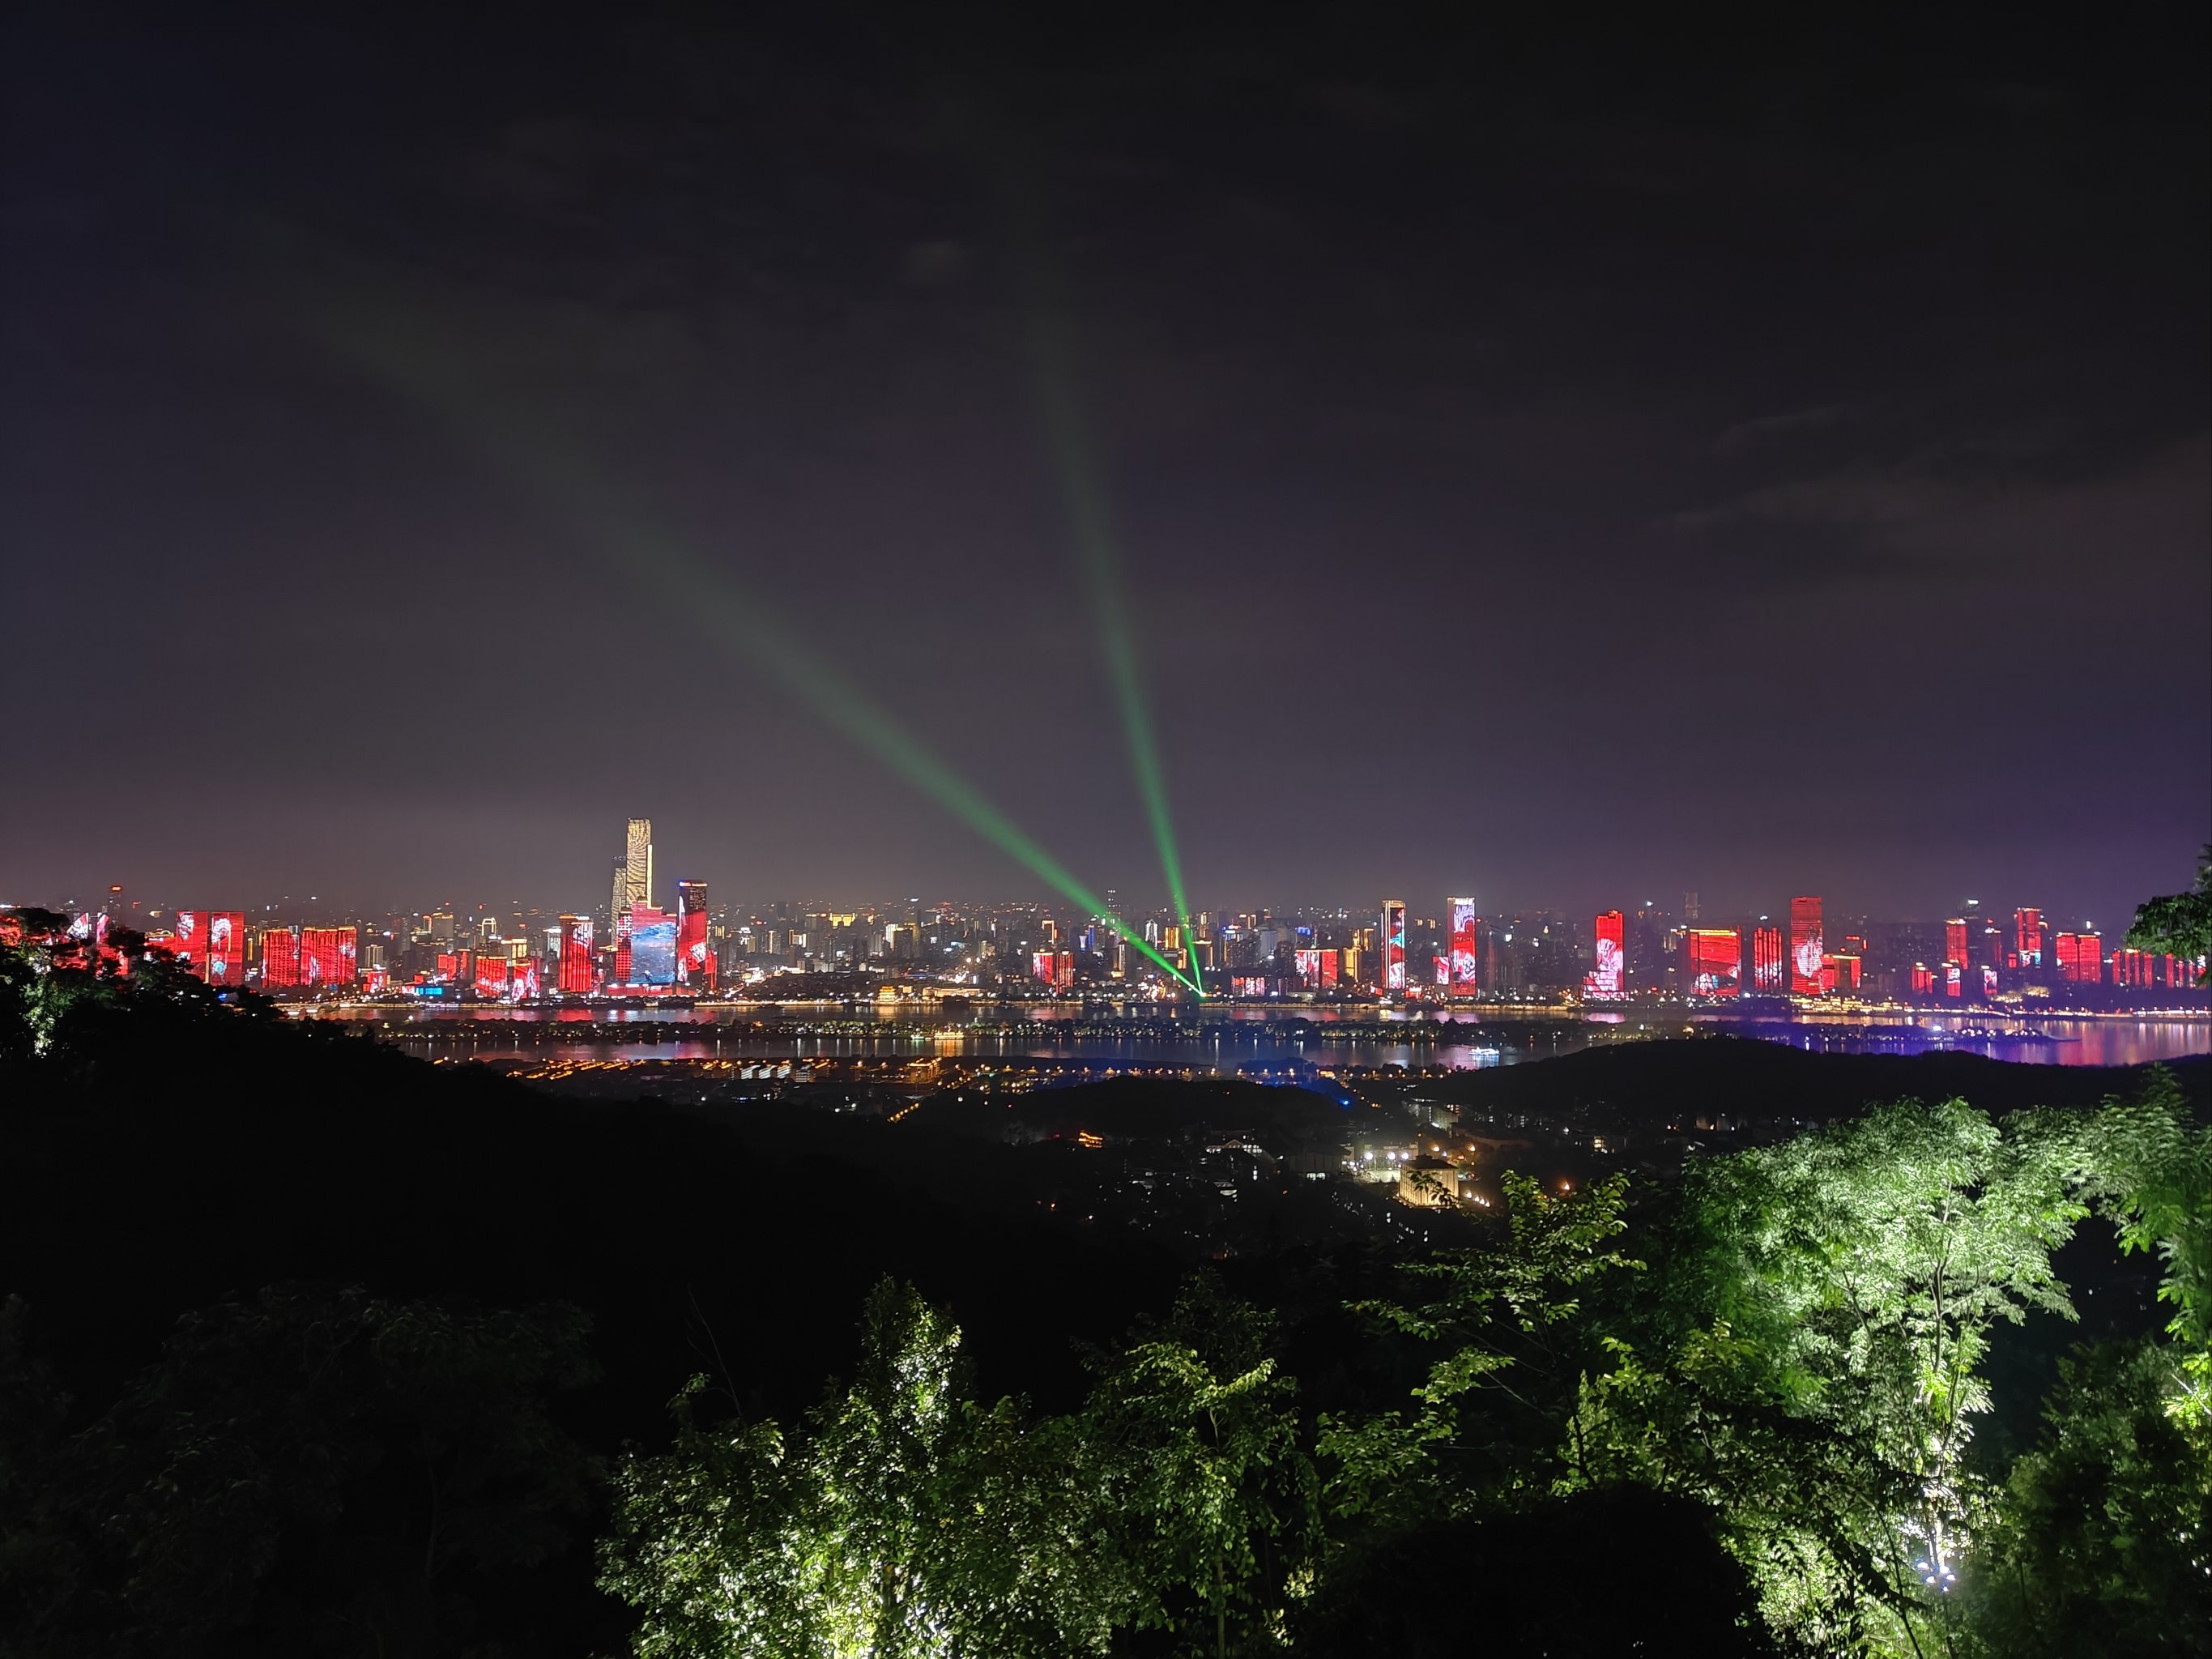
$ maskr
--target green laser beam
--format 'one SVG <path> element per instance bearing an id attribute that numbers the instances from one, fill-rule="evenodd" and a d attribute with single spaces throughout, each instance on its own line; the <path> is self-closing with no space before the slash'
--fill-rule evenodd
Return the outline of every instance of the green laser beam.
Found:
<path id="1" fill-rule="evenodd" d="M 1077 906 L 1108 921 L 1118 935 L 1176 981 L 1203 996 L 1203 988 L 1111 913 L 1095 893 L 872 700 L 787 632 L 759 625 L 767 609 L 673 536 L 640 523 L 629 504 L 618 501 L 599 475 L 544 430 L 526 431 L 528 423 L 513 410 L 493 410 L 439 359 L 407 343 L 377 338 L 356 324 L 320 332 L 324 341 L 376 383 L 432 409 L 465 443 L 574 531 L 579 529 L 679 602 L 673 607 L 718 645 L 786 690 L 829 726 Z"/>
<path id="2" fill-rule="evenodd" d="M 1176 916 L 1189 943 L 1193 975 L 1202 983 L 1165 779 L 1149 708 L 1139 653 L 1126 602 L 1118 544 L 1092 441 L 1073 387 L 1073 354 L 1064 326 L 1057 323 L 1045 304 L 1033 294 L 1028 310 L 1027 339 L 1036 393 L 1051 454 L 1123 727 L 1130 762 Z M 1033 274 L 1033 289 L 1044 286 Z"/>

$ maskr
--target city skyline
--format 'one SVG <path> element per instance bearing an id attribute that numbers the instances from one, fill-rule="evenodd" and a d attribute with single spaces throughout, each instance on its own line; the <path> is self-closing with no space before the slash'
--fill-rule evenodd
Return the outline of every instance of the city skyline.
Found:
<path id="1" fill-rule="evenodd" d="M 0 931 L 16 939 L 33 935 L 127 971 L 131 933 L 212 986 L 314 996 L 521 1004 L 660 998 L 776 998 L 787 976 L 877 975 L 892 994 L 1210 998 L 1242 1001 L 1373 1000 L 1407 1006 L 1559 998 L 1595 1007 L 1658 996 L 1711 1006 L 1847 1000 L 1920 1006 L 2013 1005 L 2145 1006 L 2196 992 L 2202 963 L 2131 948 L 2124 935 L 2039 904 L 2010 908 L 1970 896 L 1938 922 L 1858 911 L 1802 891 L 1770 909 L 1732 908 L 1693 890 L 1581 918 L 1548 908 L 1489 907 L 1464 891 L 1437 906 L 1392 896 L 1361 909 L 1340 904 L 1194 906 L 1181 893 L 1165 908 L 1062 878 L 1058 902 L 908 896 L 898 901 L 714 902 L 718 884 L 696 874 L 676 878 L 673 909 L 656 902 L 654 823 L 635 816 L 623 821 L 605 909 L 445 904 L 350 917 L 335 897 L 214 910 L 182 908 L 114 882 L 88 907 L 64 898 L 58 916 L 25 917 L 21 902 L 0 901 Z"/>

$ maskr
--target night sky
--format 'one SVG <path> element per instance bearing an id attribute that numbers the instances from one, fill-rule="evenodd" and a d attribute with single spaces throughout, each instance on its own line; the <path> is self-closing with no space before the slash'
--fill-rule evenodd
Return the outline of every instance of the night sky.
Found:
<path id="1" fill-rule="evenodd" d="M 1060 14 L 1055 30 L 931 8 L 828 9 L 744 26 L 629 7 L 589 21 L 242 19 L 42 7 L 0 37 L 5 246 L 0 247 L 1 898 L 42 902 L 117 881 L 170 902 L 252 905 L 313 890 L 364 905 L 601 903 L 624 817 L 655 819 L 662 880 L 697 874 L 731 898 L 1045 896 L 1041 884 L 823 724 L 817 695 L 733 634 L 780 640 L 895 714 L 1093 886 L 1164 900 L 1042 411 L 1055 395 L 1085 428 L 1141 648 L 1194 903 L 1224 908 L 1474 892 L 1487 909 L 1680 900 L 1761 911 L 1815 890 L 1839 911 L 1941 917 L 1969 895 L 2118 928 L 2139 897 L 2185 887 L 2212 823 L 2212 498 L 2206 8 L 2179 4 L 2076 13 L 2088 37 L 2004 12 L 1778 35 L 1774 8 L 1711 31 L 1654 21 L 1455 33 L 1338 7 L 1299 25 L 1266 8 L 1200 31 L 1117 7 Z"/>

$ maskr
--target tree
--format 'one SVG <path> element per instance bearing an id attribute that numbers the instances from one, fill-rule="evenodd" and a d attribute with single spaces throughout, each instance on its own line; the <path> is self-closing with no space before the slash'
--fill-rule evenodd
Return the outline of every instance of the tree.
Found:
<path id="1" fill-rule="evenodd" d="M 2141 950 L 2168 954 L 2198 966 L 2199 984 L 2212 984 L 2212 843 L 2202 849 L 2196 885 L 2191 892 L 2151 898 L 2139 907 L 2125 937 L 2128 945 Z"/>
<path id="2" fill-rule="evenodd" d="M 1990 1405 L 1984 1367 L 1996 1322 L 2020 1323 L 2031 1309 L 2073 1316 L 2050 1257 L 2085 1212 L 2067 1189 L 2072 1148 L 2021 1123 L 2000 1128 L 1963 1102 L 1879 1106 L 1863 1119 L 1702 1167 L 1687 1182 L 1671 1237 L 1662 1298 L 1673 1308 L 1674 1331 L 1654 1364 L 1619 1342 L 1620 1365 L 1594 1386 L 1579 1417 L 1599 1468 L 1704 1496 L 1722 1508 L 1732 1544 L 1760 1580 L 1770 1620 L 1817 1642 L 1851 1641 L 1917 1653 L 1935 1604 L 1943 1603 L 1987 1495 L 1964 1468 L 1975 1419 Z"/>
<path id="3" fill-rule="evenodd" d="M 1431 1362 L 1407 1410 L 1363 1417 L 1323 1415 L 1318 1448 L 1334 1468 L 1328 1494 L 1334 1513 L 1348 1519 L 1386 1509 L 1400 1519 L 1462 1512 L 1472 1505 L 1547 1490 L 1583 1369 L 1601 1352 L 1583 1318 L 1584 1293 L 1610 1275 L 1641 1268 L 1613 1243 L 1623 1231 L 1626 1177 L 1619 1175 L 1576 1191 L 1546 1193 L 1535 1180 L 1508 1172 L 1504 1180 L 1507 1219 L 1502 1237 L 1406 1266 L 1407 1276 L 1434 1291 L 1426 1300 L 1403 1304 L 1382 1299 L 1357 1305 L 1392 1328 L 1449 1351 Z M 1468 1398 L 1479 1390 L 1498 1408 L 1479 1419 L 1462 1409 Z"/>
<path id="4" fill-rule="evenodd" d="M 1297 1443 L 1293 1385 L 1267 1354 L 1268 1322 L 1206 1279 L 1186 1286 L 1164 1328 L 1141 1337 L 1103 1366 L 1081 1419 L 1082 1453 L 1092 1487 L 1095 1523 L 1133 1598 L 1127 1622 L 1185 1636 L 1194 1653 L 1253 1653 L 1280 1644 L 1291 1604 L 1309 1576 L 1319 1523 L 1314 1471 Z"/>
<path id="5" fill-rule="evenodd" d="M 2139 1101 L 2109 1101 L 2083 1132 L 2080 1188 L 2115 1225 L 2123 1252 L 2156 1252 L 2164 1263 L 2158 1297 L 2176 1309 L 2166 1329 L 2179 1348 L 2179 1382 L 2174 1395 L 2175 1409 L 2200 1419 L 2212 1416 L 2212 1129 L 2192 1123 L 2188 1103 L 2170 1072 L 2154 1071 Z"/>
<path id="6" fill-rule="evenodd" d="M 2179 1380 L 2172 1352 L 2141 1341 L 2090 1345 L 2061 1364 L 2060 1381 L 2045 1404 L 2042 1437 L 2013 1468 L 1968 1583 L 1972 1631 L 1985 1652 L 2022 1659 L 2052 1659 L 2092 1652 L 2114 1656 L 2212 1654 L 2212 1422 L 2177 1417 L 2168 1407 Z"/>
<path id="7" fill-rule="evenodd" d="M 850 1386 L 833 1390 L 788 1439 L 773 1421 L 702 1425 L 696 1416 L 706 1379 L 696 1377 L 676 1403 L 680 1431 L 667 1455 L 629 1457 L 616 1474 L 616 1529 L 601 1548 L 601 1586 L 643 1612 L 633 1644 L 639 1656 L 763 1656 L 779 1659 L 934 1659 L 938 1656 L 1056 1656 L 1102 1651 L 1117 1606 L 1111 1574 L 1082 1571 L 1070 1493 L 1050 1474 L 1066 1462 L 1025 1429 L 1018 1401 L 982 1407 L 969 1397 L 957 1326 L 908 1286 L 884 1279 L 864 1307 L 860 1360 Z"/>

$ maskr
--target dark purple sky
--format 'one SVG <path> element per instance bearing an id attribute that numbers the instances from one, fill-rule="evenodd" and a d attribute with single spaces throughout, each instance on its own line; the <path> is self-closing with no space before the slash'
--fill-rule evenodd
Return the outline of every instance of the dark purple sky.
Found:
<path id="1" fill-rule="evenodd" d="M 1441 33 L 1342 9 L 1193 33 L 1104 8 L 1048 37 L 905 7 L 733 27 L 625 7 L 592 22 L 322 23 L 46 8 L 1 38 L 5 246 L 0 248 L 0 608 L 9 621 L 0 898 L 46 899 L 107 882 L 203 905 L 320 890 L 372 903 L 596 901 L 627 814 L 658 822 L 661 867 L 741 895 L 1031 894 L 1039 884 L 823 726 L 817 710 L 604 532 L 631 516 L 745 595 L 744 629 L 796 642 L 897 714 L 1096 887 L 1162 896 L 1043 434 L 1028 329 L 1048 270 L 1121 543 L 1195 904 L 1477 894 L 1489 908 L 1677 899 L 1763 910 L 1808 890 L 1844 908 L 1940 916 L 1967 895 L 2118 926 L 2136 897 L 2185 886 L 2212 822 L 2212 550 L 2205 9 L 2176 4 L 2097 15 L 2080 36 L 2003 11 L 1813 32 L 1753 12 L 1729 35 L 1656 27 Z"/>

